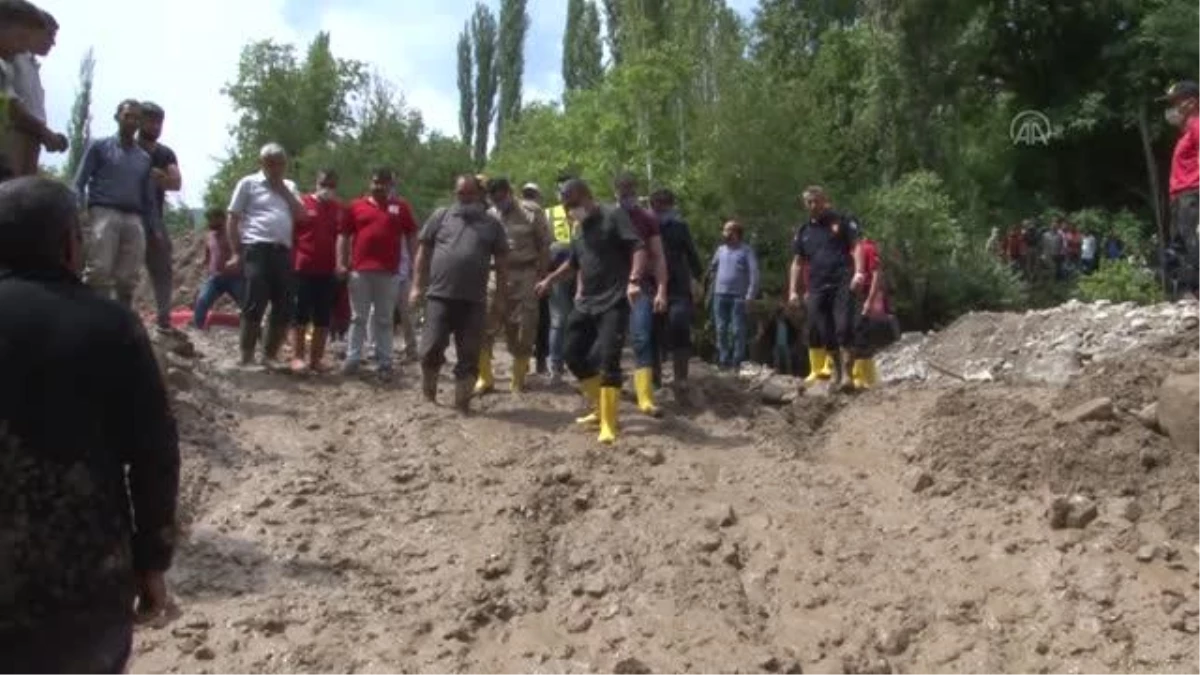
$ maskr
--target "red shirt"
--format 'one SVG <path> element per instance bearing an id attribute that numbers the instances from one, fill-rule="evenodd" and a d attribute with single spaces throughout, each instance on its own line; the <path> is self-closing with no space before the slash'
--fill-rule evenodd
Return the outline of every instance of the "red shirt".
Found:
<path id="1" fill-rule="evenodd" d="M 634 230 L 645 243 L 646 271 L 643 279 L 648 282 L 653 281 L 655 265 L 657 261 L 649 248 L 649 240 L 654 237 L 661 236 L 658 217 L 648 210 L 637 206 L 626 210 Z"/>
<path id="2" fill-rule="evenodd" d="M 1200 186 L 1200 132 L 1200 117 L 1193 115 L 1186 120 L 1183 133 L 1178 140 L 1173 153 L 1170 176 L 1169 193 L 1172 198 L 1185 192 L 1196 191 Z"/>
<path id="3" fill-rule="evenodd" d="M 876 275 L 880 268 L 880 256 L 878 248 L 874 241 L 867 239 L 861 239 L 858 244 L 862 248 L 864 281 L 862 288 L 864 296 L 868 295 Z M 888 303 L 886 289 L 881 285 L 876 294 L 874 303 L 869 312 L 875 314 L 883 314 L 890 313 L 890 304 Z"/>
<path id="4" fill-rule="evenodd" d="M 380 271 L 397 274 L 400 265 L 401 243 L 405 237 L 417 231 L 417 225 L 410 206 L 403 198 L 392 198 L 380 205 L 369 195 L 351 202 L 342 230 L 353 238 L 351 254 L 351 268 L 355 271 Z"/>
<path id="5" fill-rule="evenodd" d="M 344 205 L 338 200 L 321 201 L 314 195 L 303 195 L 301 201 L 307 212 L 308 219 L 295 222 L 293 253 L 294 269 L 298 272 L 316 274 L 334 274 L 336 270 L 336 240 L 344 218 Z"/>

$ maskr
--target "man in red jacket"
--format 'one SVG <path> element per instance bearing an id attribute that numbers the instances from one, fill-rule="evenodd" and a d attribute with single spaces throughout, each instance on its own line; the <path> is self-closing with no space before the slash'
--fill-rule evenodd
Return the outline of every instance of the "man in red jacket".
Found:
<path id="1" fill-rule="evenodd" d="M 291 366 L 294 372 L 302 372 L 308 368 L 320 372 L 337 292 L 336 259 L 337 240 L 344 216 L 344 208 L 336 195 L 338 179 L 333 169 L 325 169 L 318 172 L 315 192 L 302 196 L 301 201 L 307 213 L 308 218 L 296 222 L 294 232 L 293 259 L 295 275 L 295 304 L 292 327 L 293 359 Z M 307 343 L 307 335 L 310 324 L 312 328 L 311 345 Z"/>
<path id="2" fill-rule="evenodd" d="M 394 180 L 391 169 L 381 168 L 372 173 L 370 192 L 350 204 L 337 245 L 339 266 L 338 274 L 348 275 L 352 315 L 346 358 L 343 367 L 344 374 L 355 374 L 360 367 L 368 317 L 374 312 L 374 329 L 377 370 L 380 379 L 389 380 L 392 373 L 393 353 L 393 330 L 392 321 L 399 285 L 398 273 L 400 262 L 401 242 L 415 233 L 417 228 L 411 207 L 405 199 L 391 196 Z"/>
<path id="3" fill-rule="evenodd" d="M 1195 295 L 1200 284 L 1198 277 L 1198 221 L 1200 217 L 1200 157 L 1200 119 L 1197 114 L 1200 103 L 1200 88 L 1195 81 L 1181 81 L 1171 87 L 1166 96 L 1169 106 L 1165 115 L 1170 124 L 1181 128 L 1181 134 L 1173 151 L 1169 184 L 1170 209 L 1172 230 L 1169 234 L 1173 247 L 1182 254 L 1182 263 L 1176 272 L 1177 289 Z"/>

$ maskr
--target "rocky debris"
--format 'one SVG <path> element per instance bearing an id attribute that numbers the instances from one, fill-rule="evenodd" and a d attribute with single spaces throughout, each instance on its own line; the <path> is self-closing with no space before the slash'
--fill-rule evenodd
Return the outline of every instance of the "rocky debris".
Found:
<path id="1" fill-rule="evenodd" d="M 784 675 L 802 675 L 803 671 L 802 666 L 798 660 L 794 658 L 781 659 L 775 656 L 771 656 L 759 663 L 759 668 L 762 672 L 771 673 L 776 673 Z"/>
<path id="2" fill-rule="evenodd" d="M 710 506 L 706 509 L 703 516 L 703 522 L 706 529 L 715 530 L 722 528 L 729 527 L 735 524 L 737 520 L 732 505 L 721 503 Z"/>
<path id="3" fill-rule="evenodd" d="M 905 652 L 908 648 L 912 635 L 912 629 L 905 627 L 893 630 L 882 629 L 877 631 L 875 637 L 875 647 L 881 653 L 888 656 L 897 656 Z"/>
<path id="4" fill-rule="evenodd" d="M 769 405 L 787 405 L 794 401 L 800 394 L 801 388 L 792 382 L 785 382 L 770 380 L 763 384 L 760 394 L 760 398 L 763 403 Z"/>
<path id="5" fill-rule="evenodd" d="M 1115 418 L 1115 412 L 1112 400 L 1106 397 L 1101 397 L 1084 403 L 1058 415 L 1057 419 L 1060 424 L 1071 424 L 1089 421 L 1106 421 Z"/>
<path id="6" fill-rule="evenodd" d="M 663 464 L 665 460 L 664 454 L 660 448 L 656 447 L 643 447 L 638 450 L 638 455 L 640 456 L 648 463 L 652 466 L 657 466 Z"/>
<path id="7" fill-rule="evenodd" d="M 1165 431 L 1179 453 L 1186 455 L 1195 455 L 1200 449 L 1200 380 L 1195 373 L 1190 374 L 1175 374 L 1168 377 L 1160 387 L 1157 404 L 1157 416 L 1159 427 Z"/>
<path id="8" fill-rule="evenodd" d="M 931 487 L 934 483 L 933 477 L 927 472 L 919 468 L 915 468 L 907 470 L 903 477 L 903 484 L 910 492 L 919 493 Z"/>
<path id="9" fill-rule="evenodd" d="M 1146 545 L 1139 548 L 1135 557 L 1140 562 L 1147 563 L 1153 561 L 1158 554 L 1158 547 L 1154 545 Z"/>
<path id="10" fill-rule="evenodd" d="M 1161 432 L 1161 428 L 1158 421 L 1158 409 L 1157 402 L 1152 402 L 1141 409 L 1134 414 L 1135 418 L 1144 426 L 1151 431 Z"/>
<path id="11" fill-rule="evenodd" d="M 1123 497 L 1110 500 L 1106 509 L 1106 513 L 1123 519 L 1130 522 L 1136 522 L 1141 518 L 1142 510 L 1137 501 L 1131 498 Z"/>
<path id="12" fill-rule="evenodd" d="M 563 483 L 569 483 L 573 476 L 572 470 L 567 465 L 557 465 L 551 470 L 550 477 L 552 482 Z"/>
<path id="13" fill-rule="evenodd" d="M 1049 524 L 1052 529 L 1083 529 L 1098 516 L 1098 510 L 1096 504 L 1090 499 L 1082 495 L 1077 494 L 1069 496 L 1055 496 L 1048 509 Z"/>
<path id="14" fill-rule="evenodd" d="M 613 668 L 613 673 L 617 675 L 646 675 L 654 672 L 644 662 L 637 658 L 631 657 L 627 657 L 617 662 Z"/>
<path id="15" fill-rule="evenodd" d="M 693 541 L 693 545 L 696 550 L 706 553 L 710 553 L 719 549 L 722 543 L 722 539 L 719 533 L 711 532 L 703 532 L 695 537 Z"/>
<path id="16" fill-rule="evenodd" d="M 586 614 L 575 614 L 567 618 L 565 623 L 565 627 L 568 633 L 575 634 L 586 632 L 592 625 L 593 621 L 592 617 Z"/>
<path id="17" fill-rule="evenodd" d="M 843 672 L 848 674 L 861 675 L 888 675 L 893 672 L 891 663 L 885 658 L 860 655 L 848 655 L 843 657 Z"/>
<path id="18" fill-rule="evenodd" d="M 192 655 L 198 660 L 213 660 L 216 656 L 216 654 L 212 648 L 207 646 L 201 646 L 194 651 Z"/>

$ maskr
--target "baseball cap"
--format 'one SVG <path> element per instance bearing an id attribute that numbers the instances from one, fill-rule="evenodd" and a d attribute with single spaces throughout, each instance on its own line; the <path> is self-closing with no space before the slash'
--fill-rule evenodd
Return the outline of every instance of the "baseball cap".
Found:
<path id="1" fill-rule="evenodd" d="M 521 188 L 522 192 L 528 192 L 532 191 L 540 194 L 541 190 L 537 184 L 532 182 L 526 182 Z"/>
<path id="2" fill-rule="evenodd" d="M 1200 98 L 1200 88 L 1195 81 L 1189 80 L 1181 80 L 1171 85 L 1164 96 L 1158 100 L 1173 101 L 1194 98 Z"/>

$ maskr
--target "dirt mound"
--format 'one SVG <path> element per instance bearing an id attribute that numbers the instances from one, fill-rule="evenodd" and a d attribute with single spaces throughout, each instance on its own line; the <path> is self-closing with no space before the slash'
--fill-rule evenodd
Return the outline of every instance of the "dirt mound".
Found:
<path id="1" fill-rule="evenodd" d="M 972 313 L 962 317 L 942 332 L 927 335 L 909 334 L 878 358 L 881 375 L 885 380 L 920 379 L 951 379 L 977 381 L 1003 380 L 1063 385 L 1080 374 L 1087 363 L 1132 355 L 1144 350 L 1162 354 L 1165 343 L 1185 352 L 1180 356 L 1196 355 L 1198 315 L 1195 300 L 1142 307 L 1126 304 L 1114 305 L 1103 301 L 1087 304 L 1073 301 L 1059 307 L 1023 313 Z"/>
<path id="2" fill-rule="evenodd" d="M 173 235 L 172 241 L 173 257 L 173 299 L 176 307 L 191 306 L 194 302 L 197 294 L 207 277 L 207 270 L 204 264 L 204 257 L 206 245 L 206 232 L 186 231 Z M 135 299 L 136 306 L 144 312 L 154 312 L 154 297 L 149 277 L 143 268 Z M 226 298 L 220 302 L 229 303 Z"/>

